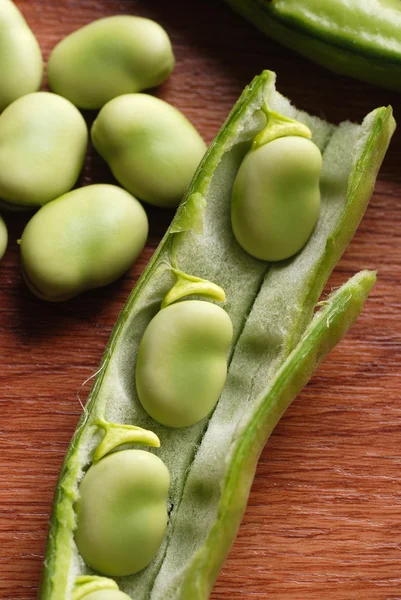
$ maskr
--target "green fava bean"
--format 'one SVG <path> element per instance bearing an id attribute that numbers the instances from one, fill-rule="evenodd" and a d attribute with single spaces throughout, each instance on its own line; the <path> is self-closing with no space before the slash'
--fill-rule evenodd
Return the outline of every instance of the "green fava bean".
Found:
<path id="1" fill-rule="evenodd" d="M 2 0 L 0 4 L 0 72 L 1 76 L 0 95 L 0 112 L 19 97 L 34 92 L 40 88 L 43 74 L 43 65 L 40 47 L 36 39 L 19 10 L 11 0 Z"/>
<path id="2" fill-rule="evenodd" d="M 167 497 L 170 481 L 168 469 L 157 456 L 142 450 L 123 450 L 109 455 L 91 466 L 80 484 L 76 509 L 77 515 L 77 528 L 75 532 L 75 540 L 79 551 L 87 564 L 101 574 L 116 576 L 122 576 L 138 572 L 147 566 L 155 555 L 163 539 L 167 524 Z"/>
<path id="3" fill-rule="evenodd" d="M 320 199 L 319 181 L 322 162 L 320 150 L 313 142 L 303 137 L 287 136 L 278 138 L 250 151 L 244 158 L 235 180 L 233 188 L 231 214 L 234 235 L 241 246 L 251 255 L 266 261 L 279 261 L 293 256 L 306 244 L 316 224 L 319 215 Z"/>
<path id="4" fill-rule="evenodd" d="M 8 235 L 6 226 L 1 216 L 0 217 L 0 260 L 2 259 L 6 250 L 8 241 Z"/>
<path id="5" fill-rule="evenodd" d="M 157 23 L 149 19 L 124 15 L 99 19 L 74 32 L 59 43 L 50 56 L 48 64 L 48 77 L 50 88 L 55 92 L 67 98 L 80 108 L 97 109 L 113 98 L 124 94 L 136 92 L 159 85 L 170 75 L 174 67 L 174 57 L 170 40 L 165 30 Z"/>
<path id="6" fill-rule="evenodd" d="M 42 207 L 27 224 L 21 239 L 21 254 L 23 271 L 26 281 L 32 292 L 42 299 L 53 301 L 60 301 L 68 299 L 86 290 L 107 285 L 125 273 L 141 252 L 146 241 L 148 230 L 148 222 L 146 214 L 140 203 L 127 192 L 118 187 L 104 184 L 97 184 L 75 190 Z"/>
<path id="7" fill-rule="evenodd" d="M 92 140 L 96 149 L 108 163 L 115 177 L 127 190 L 140 199 L 154 205 L 165 207 L 177 207 L 206 149 L 206 145 L 194 127 L 179 111 L 169 104 L 157 98 L 144 94 L 128 94 L 110 101 L 100 112 L 92 127 Z"/>
<path id="8" fill-rule="evenodd" d="M 118 590 L 98 590 L 83 597 L 83 600 L 132 600 L 129 596 L 122 592 Z"/>
<path id="9" fill-rule="evenodd" d="M 193 425 L 208 415 L 217 403 L 225 383 L 227 372 L 227 352 L 233 336 L 233 329 L 230 317 L 222 308 L 206 301 L 191 300 L 176 303 L 162 309 L 150 322 L 140 343 L 138 351 L 136 371 L 136 381 L 138 396 L 143 407 L 152 418 L 164 425 L 171 427 L 185 427 Z"/>
<path id="10" fill-rule="evenodd" d="M 0 197 L 7 208 L 33 208 L 44 204 L 60 196 L 70 190 L 75 183 L 83 166 L 88 139 L 88 133 L 86 123 L 77 108 L 64 98 L 47 92 L 37 92 L 20 98 L 11 104 L 0 116 Z"/>

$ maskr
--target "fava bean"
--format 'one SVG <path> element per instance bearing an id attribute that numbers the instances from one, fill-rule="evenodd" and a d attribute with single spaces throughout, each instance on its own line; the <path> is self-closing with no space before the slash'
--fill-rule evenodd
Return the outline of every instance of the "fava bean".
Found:
<path id="1" fill-rule="evenodd" d="M 143 249 L 148 234 L 148 222 L 146 214 L 140 203 L 126 191 L 118 187 L 104 184 L 97 184 L 74 190 L 41 208 L 28 223 L 23 233 L 21 241 L 21 254 L 23 271 L 26 281 L 32 292 L 41 298 L 52 301 L 60 301 L 68 299 L 86 290 L 107 285 L 127 271 Z"/>
<path id="2" fill-rule="evenodd" d="M 4 221 L 0 215 L 0 260 L 2 259 L 6 250 L 8 241 L 8 235 L 7 228 Z"/>
<path id="3" fill-rule="evenodd" d="M 141 341 L 138 351 L 136 370 L 136 381 L 138 396 L 143 407 L 152 418 L 168 427 L 186 427 L 194 424 L 208 415 L 213 409 L 219 398 L 227 376 L 227 352 L 232 339 L 233 330 L 230 318 L 223 309 L 209 302 L 194 300 L 189 300 L 176 303 L 162 309 L 150 322 Z"/>
<path id="4" fill-rule="evenodd" d="M 77 108 L 64 98 L 47 92 L 37 92 L 20 98 L 11 104 L 0 116 L 0 197 L 8 208 L 16 208 L 20 207 L 31 208 L 42 205 L 62 195 L 73 187 L 83 166 L 88 138 L 86 123 Z"/>
<path id="5" fill-rule="evenodd" d="M 320 199 L 319 181 L 322 162 L 320 150 L 311 140 L 291 135 L 272 140 L 261 146 L 250 150 L 242 162 L 233 186 L 231 215 L 234 234 L 239 244 L 251 255 L 266 261 L 279 261 L 293 256 L 306 244 L 316 224 L 319 215 Z"/>
<path id="6" fill-rule="evenodd" d="M 126 600 L 130 600 L 130 597 L 120 591 L 117 584 L 114 580 L 107 578 L 93 575 L 77 576 L 71 597 L 71 600 Z"/>
<path id="7" fill-rule="evenodd" d="M 141 200 L 162 207 L 177 207 L 206 149 L 206 145 L 194 127 L 179 111 L 169 104 L 157 98 L 144 94 L 128 94 L 112 100 L 103 107 L 93 125 L 91 134 L 94 146 L 108 163 L 116 179 L 129 191 Z"/>
<path id="8" fill-rule="evenodd" d="M 123 15 L 99 19 L 72 33 L 59 43 L 51 53 L 48 64 L 48 77 L 50 88 L 55 92 L 67 98 L 78 107 L 90 109 L 100 108 L 111 99 L 124 94 L 136 92 L 159 85 L 171 74 L 174 66 L 174 57 L 170 40 L 165 30 L 157 23 L 149 19 L 133 16 Z"/>
<path id="9" fill-rule="evenodd" d="M 131 600 L 130 596 L 129 596 L 122 592 L 118 590 L 99 590 L 88 594 L 84 596 L 82 600 Z"/>
<path id="10" fill-rule="evenodd" d="M 79 551 L 87 564 L 101 574 L 116 576 L 125 576 L 140 571 L 150 563 L 157 551 L 164 536 L 167 524 L 167 497 L 170 481 L 168 469 L 160 459 L 151 453 L 141 450 L 125 450 L 108 455 L 90 467 L 79 486 L 79 498 L 76 505 L 77 521 L 75 540 Z"/>
<path id="11" fill-rule="evenodd" d="M 18 8 L 11 0 L 1 0 L 0 7 L 0 112 L 20 96 L 34 92 L 40 88 L 43 74 L 43 65 L 40 47 L 35 37 Z"/>

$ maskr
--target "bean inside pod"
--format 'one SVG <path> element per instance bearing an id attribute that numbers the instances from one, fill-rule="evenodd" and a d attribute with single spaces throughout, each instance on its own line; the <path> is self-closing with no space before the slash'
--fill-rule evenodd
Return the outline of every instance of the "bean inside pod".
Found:
<path id="1" fill-rule="evenodd" d="M 71 600 L 130 600 L 129 596 L 119 590 L 117 583 L 114 580 L 103 577 L 90 575 L 92 576 L 80 576 L 76 579 L 71 597 Z"/>
<path id="2" fill-rule="evenodd" d="M 231 212 L 233 232 L 239 244 L 252 256 L 267 261 L 279 261 L 289 258 L 301 250 L 310 237 L 318 219 L 320 206 L 320 193 L 319 184 L 322 162 L 320 149 L 310 140 L 311 132 L 305 125 L 267 111 L 267 126 L 255 139 L 252 147 L 243 160 L 233 185 Z"/>
<path id="3" fill-rule="evenodd" d="M 169 471 L 162 461 L 156 456 L 147 451 L 135 449 L 122 450 L 109 453 L 114 447 L 130 442 L 143 445 L 159 445 L 159 440 L 154 434 L 136 427 L 120 426 L 113 430 L 113 424 L 102 424 L 106 429 L 105 438 L 93 457 L 100 456 L 100 460 L 94 460 L 80 483 L 78 500 L 76 504 L 76 519 L 75 542 L 81 555 L 87 564 L 100 574 L 111 576 L 126 576 L 144 569 L 151 561 L 157 552 L 164 536 L 167 524 L 167 498 L 170 481 Z"/>
<path id="4" fill-rule="evenodd" d="M 224 386 L 227 374 L 227 352 L 233 336 L 233 329 L 230 317 L 224 309 L 211 303 L 200 300 L 185 300 L 163 308 L 150 322 L 139 345 L 136 367 L 136 384 L 139 399 L 146 412 L 159 423 L 169 427 L 187 427 L 193 425 L 208 415 L 214 408 Z"/>

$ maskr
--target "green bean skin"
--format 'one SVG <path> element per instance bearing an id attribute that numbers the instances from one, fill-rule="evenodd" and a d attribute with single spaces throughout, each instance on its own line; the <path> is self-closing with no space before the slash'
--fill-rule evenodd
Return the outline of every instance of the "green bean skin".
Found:
<path id="1" fill-rule="evenodd" d="M 4 110 L 0 117 L 0 197 L 7 208 L 13 209 L 21 207 L 30 209 L 43 205 L 69 191 L 75 183 L 84 164 L 88 135 L 86 123 L 79 111 L 68 100 L 47 92 L 36 92 L 19 98 Z"/>
<path id="2" fill-rule="evenodd" d="M 56 491 L 40 596 L 40 600 L 66 600 L 71 580 L 92 574 L 73 544 L 79 484 L 101 440 L 98 424 L 106 416 L 109 422 L 130 424 L 153 432 L 161 442 L 153 451 L 170 471 L 171 483 L 168 495 L 169 515 L 166 533 L 153 560 L 141 572 L 117 579 L 120 590 L 134 600 L 206 600 L 238 527 L 246 502 L 259 451 L 275 422 L 320 361 L 353 323 L 374 281 L 374 274 L 365 272 L 358 275 L 314 317 L 315 308 L 329 276 L 354 233 L 364 213 L 395 126 L 391 107 L 375 109 L 361 124 L 342 123 L 336 127 L 298 110 L 275 89 L 275 75 L 266 71 L 248 86 L 199 166 L 168 231 L 127 302 L 108 345 L 85 410 L 65 460 Z M 218 402 L 209 417 L 189 427 L 179 428 L 160 425 L 142 408 L 135 383 L 135 367 L 142 338 L 155 316 L 177 303 L 186 303 L 180 288 L 204 281 L 215 283 L 225 294 L 224 309 L 232 321 L 233 335 L 228 351 L 227 377 Z M 252 257 L 235 241 L 230 218 L 233 184 L 245 157 L 267 126 L 267 111 L 306 125 L 322 155 L 320 217 L 306 245 L 294 256 L 284 261 L 271 263 Z M 174 302 L 161 309 L 166 300 Z"/>
<path id="3" fill-rule="evenodd" d="M 7 247 L 8 239 L 8 235 L 7 228 L 4 221 L 0 215 L 0 262 L 3 257 L 5 253 Z"/>
<path id="4" fill-rule="evenodd" d="M 67 98 L 78 107 L 86 109 L 99 109 L 111 99 L 124 94 L 138 92 L 161 84 L 171 73 L 174 67 L 174 57 L 170 40 L 165 30 L 157 23 L 149 19 L 126 15 L 120 15 L 99 19 L 79 29 L 68 36 L 55 47 L 50 56 L 48 64 L 48 79 L 51 90 Z"/>
<path id="5" fill-rule="evenodd" d="M 401 91 L 401 38 L 399 34 L 401 26 L 401 5 L 399 0 L 354 0 L 350 3 L 346 0 L 300 0 L 278 0 L 274 2 L 267 0 L 226 0 L 232 7 L 270 37 L 334 72 L 346 75 L 390 89 Z"/>
<path id="6" fill-rule="evenodd" d="M 77 527 L 75 533 L 75 540 L 79 550 L 87 564 L 103 575 L 122 576 L 138 572 L 147 566 L 157 552 L 164 535 L 167 523 L 167 507 L 166 502 L 170 479 L 167 468 L 159 458 L 148 452 L 141 450 L 123 450 L 109 455 L 91 466 L 80 485 L 77 506 Z"/>
<path id="7" fill-rule="evenodd" d="M 164 207 L 175 207 L 179 204 L 192 177 L 206 150 L 206 145 L 194 127 L 179 111 L 169 104 L 155 97 L 144 94 L 126 94 L 107 103 L 100 112 L 92 127 L 91 136 L 95 148 L 108 163 L 114 175 L 123 187 L 141 200 L 154 205 Z"/>
<path id="8" fill-rule="evenodd" d="M 40 47 L 34 35 L 16 5 L 10 0 L 2 0 L 0 7 L 0 71 L 1 75 L 0 96 L 0 112 L 21 96 L 37 91 L 41 86 L 43 74 L 43 62 Z"/>
<path id="9" fill-rule="evenodd" d="M 86 290 L 107 285 L 125 273 L 140 254 L 146 241 L 148 232 L 148 222 L 146 214 L 139 202 L 127 192 L 118 187 L 105 184 L 97 184 L 74 190 L 43 206 L 28 223 L 22 235 L 20 246 L 23 272 L 26 281 L 32 292 L 40 298 L 54 302 L 67 300 Z"/>
<path id="10" fill-rule="evenodd" d="M 225 383 L 227 372 L 227 354 L 233 333 L 232 324 L 228 315 L 222 308 L 208 302 L 194 300 L 179 302 L 161 310 L 152 320 L 146 330 L 139 346 L 136 369 L 136 384 L 139 398 L 143 407 L 152 418 L 167 427 L 188 427 L 198 422 L 209 414 L 217 402 Z"/>
<path id="11" fill-rule="evenodd" d="M 252 149 L 244 158 L 234 183 L 232 200 L 231 215 L 234 234 L 240 245 L 251 255 L 266 261 L 278 261 L 291 257 L 303 247 L 309 238 L 316 224 L 319 215 L 320 201 L 319 181 L 322 162 L 321 153 L 315 144 L 309 140 L 301 137 L 289 136 L 276 139 L 256 149 Z"/>

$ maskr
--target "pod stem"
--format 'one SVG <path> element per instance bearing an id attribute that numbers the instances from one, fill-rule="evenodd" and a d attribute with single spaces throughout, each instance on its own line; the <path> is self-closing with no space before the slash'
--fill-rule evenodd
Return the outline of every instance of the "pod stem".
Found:
<path id="1" fill-rule="evenodd" d="M 161 304 L 162 309 L 186 296 L 195 295 L 205 296 L 206 298 L 220 302 L 224 302 L 226 298 L 226 295 L 223 289 L 219 286 L 207 280 L 187 274 L 177 269 L 172 269 L 172 271 L 176 277 L 176 282 L 164 298 Z"/>
<path id="2" fill-rule="evenodd" d="M 116 448 L 122 445 L 130 443 L 143 446 L 160 447 L 160 441 L 157 435 L 150 431 L 136 426 L 111 423 L 102 419 L 98 419 L 94 422 L 106 432 L 104 436 L 94 453 L 93 458 L 94 462 L 99 460 Z"/>
<path id="3" fill-rule="evenodd" d="M 309 139 L 313 138 L 310 130 L 307 126 L 300 122 L 282 115 L 274 111 L 269 110 L 265 105 L 262 109 L 267 118 L 267 122 L 265 126 L 255 137 L 252 143 L 252 149 L 256 149 L 280 137 L 293 136 L 303 137 Z"/>
<path id="4" fill-rule="evenodd" d="M 76 578 L 73 591 L 72 593 L 71 600 L 81 600 L 91 593 L 98 591 L 109 590 L 119 590 L 117 583 L 113 580 L 105 577 L 93 576 L 80 576 Z"/>

